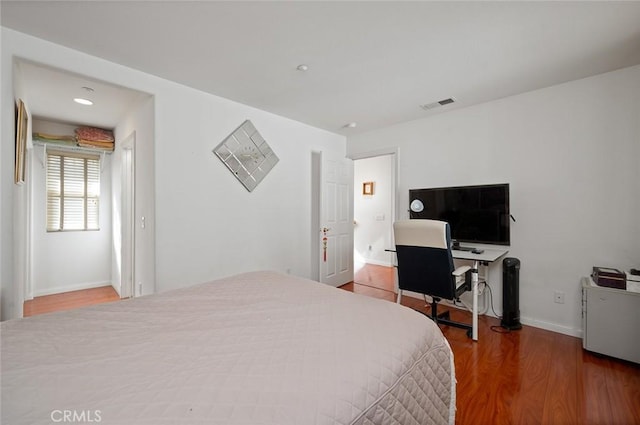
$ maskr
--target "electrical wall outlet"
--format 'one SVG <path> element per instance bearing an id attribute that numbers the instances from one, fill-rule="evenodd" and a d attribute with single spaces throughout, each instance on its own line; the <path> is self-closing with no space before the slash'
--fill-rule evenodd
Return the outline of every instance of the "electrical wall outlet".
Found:
<path id="1" fill-rule="evenodd" d="M 560 291 L 555 291 L 554 294 L 554 301 L 555 303 L 564 304 L 565 300 L 565 293 Z"/>

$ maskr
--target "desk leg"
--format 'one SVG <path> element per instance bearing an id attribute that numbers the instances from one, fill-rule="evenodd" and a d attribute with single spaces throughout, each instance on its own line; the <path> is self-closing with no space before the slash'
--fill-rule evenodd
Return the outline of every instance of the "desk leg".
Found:
<path id="1" fill-rule="evenodd" d="M 474 341 L 478 341 L 478 279 L 478 274 L 479 262 L 475 259 L 473 263 L 472 278 L 472 291 L 473 297 L 472 320 L 472 338 Z"/>

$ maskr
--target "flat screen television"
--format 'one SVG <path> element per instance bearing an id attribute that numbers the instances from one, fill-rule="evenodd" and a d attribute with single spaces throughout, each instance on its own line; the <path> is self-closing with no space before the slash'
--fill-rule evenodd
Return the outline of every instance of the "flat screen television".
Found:
<path id="1" fill-rule="evenodd" d="M 462 242 L 504 245 L 510 245 L 509 184 L 494 184 L 486 185 L 417 189 L 413 189 L 409 191 L 411 219 L 434 219 L 448 222 L 451 230 L 451 236 L 455 244 Z"/>

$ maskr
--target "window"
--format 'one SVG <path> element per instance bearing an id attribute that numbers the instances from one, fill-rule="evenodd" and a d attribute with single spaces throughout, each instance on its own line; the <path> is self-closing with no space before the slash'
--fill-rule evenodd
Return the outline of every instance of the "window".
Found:
<path id="1" fill-rule="evenodd" d="M 47 192 L 47 231 L 90 230 L 99 230 L 100 163 L 100 156 L 73 153 L 47 152 L 46 188 Z"/>

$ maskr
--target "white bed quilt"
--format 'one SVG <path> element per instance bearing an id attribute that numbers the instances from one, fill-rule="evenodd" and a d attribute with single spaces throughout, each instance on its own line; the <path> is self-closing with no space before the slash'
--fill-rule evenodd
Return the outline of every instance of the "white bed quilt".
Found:
<path id="1" fill-rule="evenodd" d="M 1 323 L 2 361 L 2 395 L 1 420 L 5 425 L 62 423 L 63 414 L 87 423 L 118 424 L 218 424 L 223 425 L 350 424 L 453 424 L 455 405 L 455 382 L 451 349 L 437 326 L 425 316 L 394 303 L 365 297 L 303 279 L 270 272 L 254 272 L 155 295 L 81 309 Z"/>

